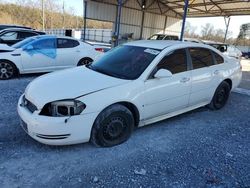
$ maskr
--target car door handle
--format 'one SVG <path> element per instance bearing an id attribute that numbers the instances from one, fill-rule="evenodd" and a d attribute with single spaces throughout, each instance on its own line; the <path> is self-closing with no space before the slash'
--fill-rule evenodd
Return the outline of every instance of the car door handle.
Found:
<path id="1" fill-rule="evenodd" d="M 185 83 L 191 80 L 189 79 L 191 78 L 185 77 L 180 80 L 181 83 Z"/>
<path id="2" fill-rule="evenodd" d="M 76 50 L 76 52 L 80 52 L 80 50 Z"/>
<path id="3" fill-rule="evenodd" d="M 219 70 L 215 70 L 214 73 L 214 75 L 217 75 L 221 72 Z"/>

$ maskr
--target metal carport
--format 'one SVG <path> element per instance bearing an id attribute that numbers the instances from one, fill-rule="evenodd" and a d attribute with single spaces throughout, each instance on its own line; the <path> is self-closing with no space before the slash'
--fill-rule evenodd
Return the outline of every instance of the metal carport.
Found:
<path id="1" fill-rule="evenodd" d="M 250 0 L 84 0 L 84 14 L 85 24 L 84 28 L 86 28 L 86 19 L 90 19 L 104 21 L 109 21 L 114 23 L 114 35 L 118 37 L 120 35 L 121 27 L 123 31 L 127 31 L 131 30 L 135 33 L 136 37 L 140 39 L 144 37 L 160 30 L 164 32 L 173 32 L 166 29 L 172 27 L 174 33 L 177 29 L 181 29 L 180 39 L 181 41 L 183 37 L 186 17 L 208 17 L 221 16 L 225 18 L 226 30 L 226 34 L 230 21 L 230 16 L 241 15 L 250 15 Z M 84 40 L 85 38 L 85 31 L 84 33 Z M 227 21 L 226 18 L 229 18 Z"/>

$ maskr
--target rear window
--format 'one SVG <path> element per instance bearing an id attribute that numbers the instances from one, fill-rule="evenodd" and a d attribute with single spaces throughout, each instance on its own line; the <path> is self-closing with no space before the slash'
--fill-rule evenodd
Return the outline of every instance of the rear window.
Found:
<path id="1" fill-rule="evenodd" d="M 197 69 L 206 67 L 210 66 L 214 64 L 213 61 L 213 59 L 211 53 L 209 49 L 201 48 L 189 48 L 189 52 L 192 60 L 193 69 Z"/>
<path id="2" fill-rule="evenodd" d="M 223 57 L 222 57 L 218 54 L 214 52 L 215 53 L 213 53 L 215 58 L 216 64 L 220 64 L 224 63 L 224 61 Z"/>
<path id="3" fill-rule="evenodd" d="M 19 32 L 19 36 L 18 37 L 19 39 L 23 39 L 34 36 L 39 35 L 37 33 L 29 32 Z"/>
<path id="4" fill-rule="evenodd" d="M 168 35 L 163 39 L 166 40 L 179 40 L 178 36 L 174 36 Z"/>
<path id="5" fill-rule="evenodd" d="M 165 36 L 166 35 L 154 35 L 149 38 L 151 40 L 163 40 Z"/>

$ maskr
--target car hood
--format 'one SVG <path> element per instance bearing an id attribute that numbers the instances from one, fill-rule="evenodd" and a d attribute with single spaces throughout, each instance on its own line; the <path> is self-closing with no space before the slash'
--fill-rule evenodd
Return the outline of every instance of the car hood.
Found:
<path id="1" fill-rule="evenodd" d="M 28 85 L 25 91 L 25 97 L 31 102 L 39 109 L 42 109 L 44 105 L 50 102 L 66 99 L 72 99 L 77 98 L 81 96 L 86 95 L 119 85 L 129 82 L 128 80 L 119 79 L 96 72 L 85 67 L 81 66 L 82 67 L 73 68 L 65 70 L 47 74 L 37 78 Z"/>
<path id="2" fill-rule="evenodd" d="M 8 44 L 0 44 L 0 53 L 3 52 L 11 52 L 15 50 L 16 49 L 12 47 L 7 45 Z"/>

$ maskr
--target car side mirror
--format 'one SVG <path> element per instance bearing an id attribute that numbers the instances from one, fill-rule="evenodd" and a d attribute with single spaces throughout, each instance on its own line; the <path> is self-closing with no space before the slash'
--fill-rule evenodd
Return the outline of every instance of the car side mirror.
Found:
<path id="1" fill-rule="evenodd" d="M 35 48 L 31 45 L 27 45 L 29 46 L 26 46 L 24 50 L 29 51 L 33 50 Z"/>
<path id="2" fill-rule="evenodd" d="M 168 70 L 164 69 L 161 69 L 159 70 L 155 73 L 154 78 L 159 78 L 157 79 L 172 77 L 173 74 Z"/>

